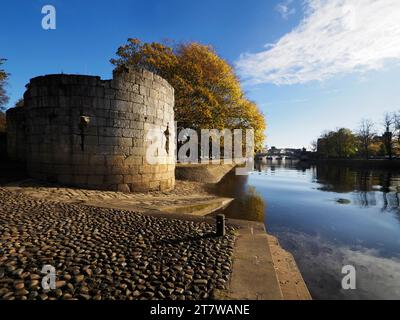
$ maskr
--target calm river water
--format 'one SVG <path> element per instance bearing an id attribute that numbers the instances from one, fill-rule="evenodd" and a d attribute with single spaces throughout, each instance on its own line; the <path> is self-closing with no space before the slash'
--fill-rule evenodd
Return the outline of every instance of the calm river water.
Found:
<path id="1" fill-rule="evenodd" d="M 237 198 L 224 212 L 228 217 L 264 221 L 268 232 L 278 237 L 282 246 L 293 254 L 314 299 L 400 299 L 400 172 L 377 170 L 354 169 L 342 166 L 323 165 L 309 166 L 288 162 L 278 163 L 256 164 L 257 169 L 248 176 L 227 176 L 219 185 L 219 194 Z M 343 265 L 353 265 L 356 270 L 356 290 L 341 290 L 342 270 Z"/>

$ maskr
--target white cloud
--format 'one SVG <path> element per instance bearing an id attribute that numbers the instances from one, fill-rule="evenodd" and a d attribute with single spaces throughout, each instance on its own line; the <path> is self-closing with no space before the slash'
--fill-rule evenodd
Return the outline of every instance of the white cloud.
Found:
<path id="1" fill-rule="evenodd" d="M 290 5 L 292 4 L 293 0 L 287 0 L 281 3 L 278 3 L 276 7 L 275 8 L 276 11 L 280 13 L 281 17 L 286 20 L 287 19 L 292 15 L 295 14 L 296 10 L 295 8 L 291 8 Z"/>
<path id="2" fill-rule="evenodd" d="M 244 80 L 253 84 L 265 83 L 282 84 L 291 84 L 304 83 L 315 80 L 322 81 L 337 75 L 383 69 L 387 60 L 400 60 L 400 0 L 305 0 L 305 18 L 295 29 L 285 35 L 274 44 L 268 44 L 262 52 L 242 55 L 236 64 L 239 73 Z"/>

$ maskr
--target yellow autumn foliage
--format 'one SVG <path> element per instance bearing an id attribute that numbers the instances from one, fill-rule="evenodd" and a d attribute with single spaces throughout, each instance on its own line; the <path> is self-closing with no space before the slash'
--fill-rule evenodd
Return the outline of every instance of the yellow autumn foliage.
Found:
<path id="1" fill-rule="evenodd" d="M 190 128 L 198 130 L 204 128 L 211 129 L 224 129 L 251 128 L 255 129 L 255 140 L 256 150 L 262 149 L 266 126 L 264 117 L 257 105 L 246 98 L 241 88 L 239 80 L 231 66 L 217 54 L 213 48 L 196 42 L 186 43 L 173 46 L 156 42 L 150 43 L 143 43 L 137 39 L 128 39 L 128 43 L 117 49 L 117 58 L 110 60 L 117 68 L 124 67 L 144 68 L 166 79 L 175 89 L 175 116 L 179 127 Z"/>

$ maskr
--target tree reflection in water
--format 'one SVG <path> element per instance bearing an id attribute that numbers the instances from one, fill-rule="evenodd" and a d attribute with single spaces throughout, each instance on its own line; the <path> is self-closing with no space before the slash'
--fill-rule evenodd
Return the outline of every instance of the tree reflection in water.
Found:
<path id="1" fill-rule="evenodd" d="M 381 206 L 381 212 L 393 212 L 397 214 L 400 220 L 400 171 L 377 169 L 358 168 L 339 165 L 323 164 L 312 165 L 302 162 L 281 161 L 267 162 L 255 161 L 254 174 L 261 175 L 269 170 L 270 174 L 274 174 L 275 169 L 284 167 L 302 172 L 310 171 L 314 182 L 318 184 L 318 190 L 328 192 L 332 192 L 349 195 L 352 200 L 339 199 L 341 204 L 351 204 L 363 207 L 370 207 Z M 230 218 L 244 219 L 256 221 L 264 221 L 266 206 L 266 200 L 262 195 L 257 192 L 255 187 L 248 185 L 248 176 L 236 176 L 233 171 L 216 186 L 216 191 L 220 196 L 232 197 L 236 199 L 232 203 L 224 212 Z"/>
<path id="2" fill-rule="evenodd" d="M 322 186 L 318 190 L 325 191 L 330 191 L 338 193 L 351 193 L 354 197 L 353 202 L 362 207 L 369 207 L 381 205 L 381 211 L 397 212 L 400 216 L 400 200 L 399 196 L 400 186 L 400 172 L 391 170 L 356 168 L 320 164 L 315 167 L 315 181 Z M 382 202 L 378 201 L 377 197 L 382 197 Z"/>
<path id="3" fill-rule="evenodd" d="M 266 203 L 262 196 L 257 192 L 255 188 L 247 184 L 248 178 L 247 176 L 236 176 L 234 170 L 231 173 L 224 177 L 216 187 L 216 191 L 220 196 L 231 197 L 235 199 L 223 212 L 227 217 L 234 219 L 240 219 L 263 222 L 265 217 Z"/>

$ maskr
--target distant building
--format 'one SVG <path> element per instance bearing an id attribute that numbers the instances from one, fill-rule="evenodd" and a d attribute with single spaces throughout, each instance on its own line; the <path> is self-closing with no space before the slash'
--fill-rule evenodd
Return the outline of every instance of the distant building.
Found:
<path id="1" fill-rule="evenodd" d="M 272 146 L 267 152 L 269 156 L 283 156 L 281 155 L 290 156 L 297 156 L 301 154 L 302 150 L 303 149 L 287 148 L 277 148 L 274 146 Z"/>

